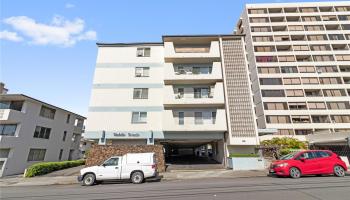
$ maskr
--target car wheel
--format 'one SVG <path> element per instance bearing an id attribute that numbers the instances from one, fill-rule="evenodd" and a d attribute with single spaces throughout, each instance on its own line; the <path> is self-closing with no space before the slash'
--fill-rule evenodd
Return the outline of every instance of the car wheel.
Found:
<path id="1" fill-rule="evenodd" d="M 338 177 L 344 177 L 345 176 L 345 172 L 344 168 L 338 165 L 337 165 L 335 166 L 334 167 L 334 175 Z"/>
<path id="2" fill-rule="evenodd" d="M 292 167 L 292 169 L 291 167 L 289 171 L 290 177 L 297 179 L 295 178 L 300 178 L 301 177 L 301 173 L 299 169 L 295 167 Z"/>
<path id="3" fill-rule="evenodd" d="M 143 182 L 144 178 L 143 173 L 141 172 L 135 172 L 131 175 L 131 179 L 132 183 L 137 184 L 139 184 Z"/>
<path id="4" fill-rule="evenodd" d="M 95 183 L 95 179 L 96 179 L 94 174 L 88 174 L 86 175 L 85 175 L 82 182 L 84 186 L 91 186 Z"/>

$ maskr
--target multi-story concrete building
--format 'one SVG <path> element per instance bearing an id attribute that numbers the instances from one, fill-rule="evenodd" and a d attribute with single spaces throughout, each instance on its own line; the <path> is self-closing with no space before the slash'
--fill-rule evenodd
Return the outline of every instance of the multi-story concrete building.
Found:
<path id="1" fill-rule="evenodd" d="M 48 161 L 74 160 L 79 158 L 79 145 L 81 136 L 83 129 L 84 117 L 79 115 L 21 94 L 2 94 L 0 97 L 0 177 L 3 176 L 23 173 L 27 167 L 37 162 Z"/>
<path id="2" fill-rule="evenodd" d="M 248 153 L 254 152 L 254 147 L 258 142 L 252 97 L 246 60 L 243 37 L 239 35 L 189 35 L 187 36 L 163 36 L 163 43 L 146 43 L 114 44 L 98 43 L 98 53 L 87 123 L 84 138 L 98 141 L 99 144 L 164 144 L 166 154 L 201 154 L 203 147 L 205 153 L 222 164 L 226 155 L 233 152 L 239 153 L 243 152 Z"/>
<path id="3" fill-rule="evenodd" d="M 350 16 L 350 1 L 342 2 L 292 3 L 264 4 L 247 4 L 237 24 L 236 33 L 245 35 L 246 48 L 256 112 L 259 135 L 269 134 L 278 135 L 305 135 L 320 131 L 333 132 L 350 131 Z"/>

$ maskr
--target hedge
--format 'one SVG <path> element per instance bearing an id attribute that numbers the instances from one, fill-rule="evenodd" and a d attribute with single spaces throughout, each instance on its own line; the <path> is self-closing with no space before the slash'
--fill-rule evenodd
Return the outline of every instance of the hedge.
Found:
<path id="1" fill-rule="evenodd" d="M 229 157 L 261 157 L 257 154 L 230 154 Z"/>
<path id="2" fill-rule="evenodd" d="M 32 177 L 40 175 L 42 175 L 55 171 L 68 168 L 79 166 L 85 164 L 85 160 L 74 160 L 76 161 L 72 161 L 52 162 L 43 162 L 34 164 L 29 167 L 25 172 L 24 178 L 25 177 Z"/>

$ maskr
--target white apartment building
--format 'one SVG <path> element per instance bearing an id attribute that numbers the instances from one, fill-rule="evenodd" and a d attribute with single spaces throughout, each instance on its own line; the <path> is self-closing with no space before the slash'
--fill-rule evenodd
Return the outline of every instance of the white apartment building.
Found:
<path id="1" fill-rule="evenodd" d="M 38 162 L 72 160 L 79 158 L 79 145 L 83 129 L 84 117 L 79 115 L 35 99 L 22 94 L 0 94 L 0 177 L 10 175 L 19 174 L 23 173 L 26 168 L 31 165 Z"/>
<path id="2" fill-rule="evenodd" d="M 237 24 L 236 33 L 245 35 L 246 48 L 255 107 L 257 118 L 257 124 L 259 131 L 259 135 L 271 134 L 276 135 L 289 135 L 299 137 L 316 132 L 337 132 L 350 131 L 350 1 L 335 1 L 331 2 L 256 4 L 247 4 Z"/>
<path id="3" fill-rule="evenodd" d="M 210 154 L 213 159 L 220 163 L 225 163 L 225 157 L 230 153 L 251 153 L 259 142 L 257 135 L 253 103 L 245 54 L 243 37 L 239 35 L 196 35 L 178 36 L 163 36 L 163 43 L 98 43 L 98 52 L 87 123 L 84 138 L 90 140 L 94 140 L 100 144 L 160 144 L 164 145 L 166 155 L 186 153 L 198 154 L 204 149 L 206 155 Z"/>

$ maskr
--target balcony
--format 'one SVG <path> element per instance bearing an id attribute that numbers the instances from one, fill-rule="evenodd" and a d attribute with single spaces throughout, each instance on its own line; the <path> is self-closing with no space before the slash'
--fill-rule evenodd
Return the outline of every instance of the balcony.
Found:
<path id="1" fill-rule="evenodd" d="M 165 51 L 164 53 L 165 61 L 168 62 L 175 62 L 181 60 L 183 61 L 187 59 L 187 60 L 191 60 L 195 59 L 198 61 L 220 61 L 220 54 L 219 41 L 210 41 L 203 43 L 199 43 L 191 44 L 187 43 L 181 44 L 182 43 L 175 44 L 171 41 L 167 41 L 169 42 L 164 42 Z"/>
<path id="2" fill-rule="evenodd" d="M 0 109 L 0 121 L 14 122 L 18 122 L 24 113 L 21 112 L 16 110 L 10 109 Z"/>
<path id="3" fill-rule="evenodd" d="M 208 85 L 197 87 L 190 86 L 178 88 L 176 85 L 175 88 L 171 85 L 166 85 L 164 89 L 164 107 L 198 107 L 209 106 L 216 107 L 225 105 L 224 104 L 223 82 L 219 82 L 214 85 Z"/>
<path id="4" fill-rule="evenodd" d="M 182 126 L 179 122 L 179 117 L 176 116 L 176 110 L 167 109 L 163 111 L 163 130 L 166 131 L 227 131 L 225 110 L 223 109 L 210 110 L 206 109 L 208 111 L 216 111 L 216 114 L 215 119 L 211 118 L 210 120 L 208 117 L 208 120 L 204 119 L 202 124 L 196 124 L 196 121 L 194 115 L 194 111 L 198 111 L 193 109 L 189 110 L 184 110 L 184 118 Z"/>
<path id="5" fill-rule="evenodd" d="M 205 64 L 193 64 L 193 66 L 190 65 L 192 64 L 185 64 L 181 65 L 181 70 L 178 64 L 168 63 L 165 64 L 164 73 L 164 80 L 165 84 L 170 84 L 177 83 L 181 84 L 192 83 L 196 82 L 197 83 L 212 83 L 223 80 L 222 79 L 222 75 L 221 64 L 220 62 L 215 62 L 211 63 Z M 195 66 L 203 66 L 206 65 L 209 69 L 207 72 L 203 71 L 199 71 L 195 69 L 197 68 L 205 68 L 203 67 L 192 67 Z"/>

